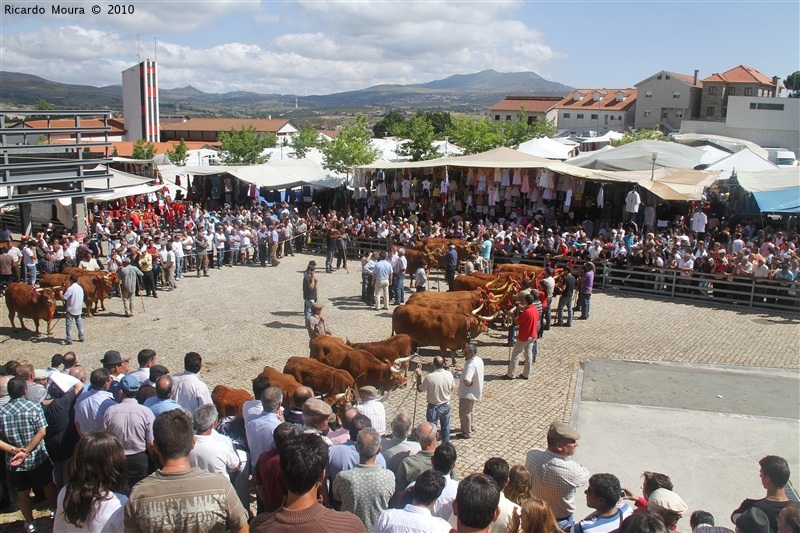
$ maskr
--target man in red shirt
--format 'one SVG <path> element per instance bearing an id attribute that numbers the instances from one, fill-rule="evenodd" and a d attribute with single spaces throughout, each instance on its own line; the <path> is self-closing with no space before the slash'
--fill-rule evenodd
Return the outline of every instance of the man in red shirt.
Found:
<path id="1" fill-rule="evenodd" d="M 524 349 L 525 355 L 525 363 L 523 371 L 519 377 L 525 379 L 529 378 L 532 364 L 535 360 L 537 348 L 537 343 L 539 320 L 539 312 L 534 304 L 535 296 L 529 294 L 525 296 L 525 304 L 520 303 L 519 306 L 524 308 L 517 318 L 518 330 L 517 338 L 511 353 L 507 374 L 503 377 L 506 379 L 513 379 L 517 378 L 518 358 Z"/>

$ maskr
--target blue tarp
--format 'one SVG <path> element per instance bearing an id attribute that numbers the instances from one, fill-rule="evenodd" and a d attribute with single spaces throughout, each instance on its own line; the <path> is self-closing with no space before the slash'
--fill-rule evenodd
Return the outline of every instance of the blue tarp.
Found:
<path id="1" fill-rule="evenodd" d="M 788 213 L 800 213 L 800 187 L 790 187 L 792 188 L 778 189 L 758 192 L 754 192 L 753 194 L 761 212 Z"/>

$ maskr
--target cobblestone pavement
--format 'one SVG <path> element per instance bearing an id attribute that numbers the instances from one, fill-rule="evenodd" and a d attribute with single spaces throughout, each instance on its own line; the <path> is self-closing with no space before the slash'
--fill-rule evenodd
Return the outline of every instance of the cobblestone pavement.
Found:
<path id="1" fill-rule="evenodd" d="M 478 338 L 479 354 L 486 363 L 485 397 L 475 409 L 477 431 L 471 441 L 454 440 L 459 453 L 458 471 L 471 473 L 490 457 L 503 456 L 512 464 L 523 463 L 526 450 L 544 444 L 546 430 L 553 419 L 569 420 L 580 361 L 588 359 L 623 359 L 770 367 L 796 369 L 800 367 L 800 324 L 796 318 L 647 299 L 608 292 L 593 295 L 591 320 L 575 320 L 572 328 L 553 328 L 540 340 L 538 360 L 531 380 L 503 381 L 509 354 L 506 331 L 492 330 Z M 279 267 L 240 266 L 211 271 L 208 278 L 187 277 L 178 282 L 178 290 L 136 301 L 135 318 L 123 318 L 121 299 L 106 301 L 107 311 L 84 320 L 87 340 L 71 346 L 84 366 L 96 369 L 104 352 L 113 348 L 132 358 L 132 368 L 139 350 L 146 347 L 157 350 L 159 362 L 174 372 L 181 371 L 184 353 L 197 350 L 205 359 L 201 377 L 212 388 L 216 383 L 251 390 L 250 380 L 268 364 L 280 370 L 290 356 L 308 356 L 308 337 L 303 324 L 302 274 L 311 255 L 284 258 Z M 391 335 L 391 312 L 372 310 L 360 302 L 360 266 L 351 260 L 350 272 L 318 273 L 320 301 L 325 305 L 323 315 L 335 335 L 354 341 L 376 341 Z M 4 304 L 0 313 L 0 361 L 15 359 L 32 362 L 37 368 L 47 367 L 51 356 L 67 349 L 59 344 L 64 337 L 64 320 L 53 326 L 54 337 L 34 337 L 28 332 L 12 333 Z M 413 416 L 415 393 L 408 387 L 391 393 L 385 403 L 388 420 L 400 409 Z M 423 349 L 419 360 L 427 371 L 435 350 Z M 425 395 L 417 399 L 416 422 L 424 421 Z M 459 429 L 457 400 L 453 407 L 451 428 Z"/>

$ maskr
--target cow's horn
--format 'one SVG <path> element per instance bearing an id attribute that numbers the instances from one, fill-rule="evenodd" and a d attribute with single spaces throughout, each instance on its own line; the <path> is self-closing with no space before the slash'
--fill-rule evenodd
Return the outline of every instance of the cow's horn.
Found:
<path id="1" fill-rule="evenodd" d="M 484 302 L 481 302 L 480 306 L 472 311 L 473 316 L 474 315 L 477 315 L 484 306 Z"/>
<path id="2" fill-rule="evenodd" d="M 390 369 L 391 373 L 397 375 L 402 374 L 402 371 L 400 367 L 398 366 L 391 366 Z"/>
<path id="3" fill-rule="evenodd" d="M 395 363 L 399 365 L 400 364 L 405 363 L 411 360 L 414 356 L 414 354 L 413 354 L 406 357 L 401 358 L 397 358 L 395 361 Z"/>
<path id="4" fill-rule="evenodd" d="M 490 316 L 478 316 L 477 318 L 484 321 L 490 322 L 496 319 L 500 312 L 500 310 L 498 310 L 494 315 Z"/>

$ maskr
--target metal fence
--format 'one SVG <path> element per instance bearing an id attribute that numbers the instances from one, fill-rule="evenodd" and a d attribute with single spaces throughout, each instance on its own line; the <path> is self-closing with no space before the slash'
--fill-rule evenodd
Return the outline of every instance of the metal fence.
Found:
<path id="1" fill-rule="evenodd" d="M 655 270 L 631 267 L 627 268 L 615 268 L 611 263 L 597 262 L 595 274 L 595 290 L 627 292 L 684 302 L 700 302 L 717 307 L 734 308 L 747 308 L 800 314 L 800 284 L 796 282 L 790 284 L 769 280 L 760 280 L 712 274 L 697 274 L 685 275 L 682 271 L 669 269 Z M 366 252 L 386 251 L 392 243 L 389 239 L 354 239 L 348 242 L 348 259 L 356 259 Z M 325 237 L 312 235 L 308 243 L 308 250 L 312 252 L 325 253 L 327 249 Z M 540 266 L 545 266 L 549 258 L 542 256 L 525 258 L 513 257 L 512 262 Z M 553 261 L 555 267 L 566 266 L 570 260 L 556 257 Z"/>

